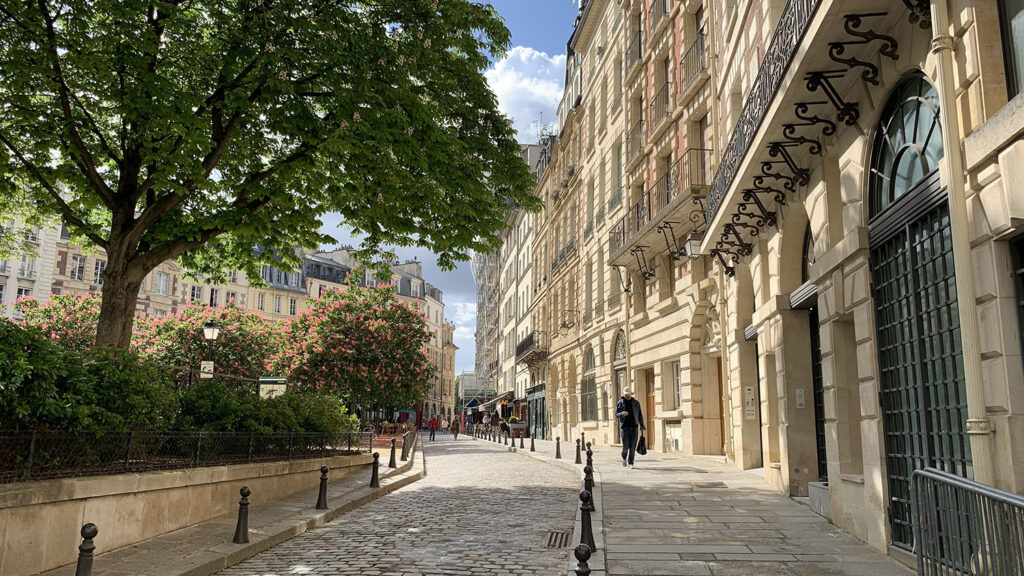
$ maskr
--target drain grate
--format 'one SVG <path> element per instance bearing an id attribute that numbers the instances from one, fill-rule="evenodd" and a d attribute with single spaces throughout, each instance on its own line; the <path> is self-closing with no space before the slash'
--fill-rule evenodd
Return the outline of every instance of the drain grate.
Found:
<path id="1" fill-rule="evenodd" d="M 570 534 L 568 532 L 558 531 L 550 531 L 548 535 L 547 548 L 564 548 L 568 546 L 570 538 Z"/>
<path id="2" fill-rule="evenodd" d="M 727 488 L 726 484 L 722 482 L 713 482 L 693 482 L 694 488 Z"/>

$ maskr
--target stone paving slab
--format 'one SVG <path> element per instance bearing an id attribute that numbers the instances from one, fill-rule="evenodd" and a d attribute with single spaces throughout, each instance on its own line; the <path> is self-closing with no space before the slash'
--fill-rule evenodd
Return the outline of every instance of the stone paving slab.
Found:
<path id="1" fill-rule="evenodd" d="M 328 482 L 328 510 L 315 510 L 318 489 L 303 491 L 262 506 L 251 506 L 249 512 L 249 544 L 231 543 L 238 513 L 224 516 L 94 557 L 94 571 L 95 576 L 207 576 L 270 548 L 424 477 L 423 453 L 417 451 L 408 461 L 400 463 L 396 469 L 380 466 L 380 489 L 369 488 L 370 466 L 361 467 L 345 476 Z M 75 576 L 74 564 L 46 572 L 41 576 Z M 387 462 L 387 452 L 382 452 L 381 462 Z M 102 538 L 102 527 L 98 538 Z"/>
<path id="2" fill-rule="evenodd" d="M 698 576 L 910 576 L 915 572 L 828 522 L 803 505 L 776 492 L 760 476 L 708 459 L 652 454 L 637 457 L 635 469 L 623 468 L 617 447 L 594 447 L 595 476 L 600 476 L 597 489 L 601 496 L 601 505 L 594 517 L 596 531 L 603 533 L 598 552 L 600 576 L 651 575 Z M 554 442 L 537 441 L 535 457 L 548 460 L 553 458 Z M 563 443 L 563 463 L 574 468 L 575 445 L 570 452 Z"/>

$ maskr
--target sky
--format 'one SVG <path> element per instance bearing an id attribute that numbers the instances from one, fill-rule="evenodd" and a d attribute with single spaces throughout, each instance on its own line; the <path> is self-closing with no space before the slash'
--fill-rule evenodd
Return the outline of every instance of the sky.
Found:
<path id="1" fill-rule="evenodd" d="M 538 139 L 539 123 L 551 124 L 555 121 L 558 102 L 562 91 L 566 47 L 577 11 L 575 0 L 491 0 L 511 32 L 511 46 L 506 57 L 494 63 L 485 74 L 498 99 L 501 111 L 512 118 L 520 143 L 535 143 Z M 446 320 L 455 324 L 456 374 L 475 370 L 476 290 L 468 262 L 462 263 L 453 271 L 441 271 L 435 256 L 426 249 L 397 247 L 395 251 L 399 260 L 416 259 L 422 262 L 424 279 L 444 292 Z M 324 245 L 325 250 L 343 244 L 359 245 L 359 241 L 344 227 L 340 215 L 332 214 L 325 217 L 322 232 L 336 239 L 337 245 Z"/>

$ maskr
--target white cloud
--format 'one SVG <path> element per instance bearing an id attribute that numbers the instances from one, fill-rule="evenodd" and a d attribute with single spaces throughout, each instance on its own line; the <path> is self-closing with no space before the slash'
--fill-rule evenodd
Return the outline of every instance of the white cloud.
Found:
<path id="1" fill-rule="evenodd" d="M 542 113 L 544 124 L 556 122 L 557 106 L 562 94 L 566 54 L 552 56 L 529 47 L 517 46 L 510 49 L 509 54 L 484 73 L 490 86 L 498 98 L 500 110 L 512 118 L 520 142 L 531 143 L 537 140 L 536 122 Z"/>

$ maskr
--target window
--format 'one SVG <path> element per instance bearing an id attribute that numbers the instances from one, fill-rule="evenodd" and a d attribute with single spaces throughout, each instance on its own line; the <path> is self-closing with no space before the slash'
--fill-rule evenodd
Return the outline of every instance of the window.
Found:
<path id="1" fill-rule="evenodd" d="M 675 409 L 681 408 L 682 388 L 682 383 L 680 367 L 680 361 L 669 362 L 668 369 L 668 373 L 670 388 L 674 394 L 674 405 Z"/>
<path id="2" fill-rule="evenodd" d="M 0 284 L 0 309 L 3 309 L 5 305 L 6 285 L 1 283 Z"/>
<path id="3" fill-rule="evenodd" d="M 293 316 L 296 315 L 297 304 L 297 300 L 293 298 L 289 299 L 289 314 Z"/>
<path id="4" fill-rule="evenodd" d="M 209 304 L 212 308 L 218 306 L 219 300 L 219 290 L 211 287 L 210 292 Z"/>
<path id="5" fill-rule="evenodd" d="M 17 290 L 17 298 L 28 298 L 32 296 L 32 292 L 31 288 L 19 287 Z"/>
<path id="6" fill-rule="evenodd" d="M 146 286 L 147 284 L 145 276 L 140 283 L 139 294 L 140 296 L 144 294 L 146 290 Z"/>
<path id="7" fill-rule="evenodd" d="M 229 281 L 231 283 L 237 283 L 238 281 L 238 271 L 236 270 L 231 270 L 228 275 Z"/>
<path id="8" fill-rule="evenodd" d="M 280 314 L 281 312 L 281 297 L 279 296 L 275 296 L 274 299 L 274 312 Z"/>
<path id="9" fill-rule="evenodd" d="M 1013 98 L 1024 89 L 1024 0 L 1000 0 L 998 4 L 1003 41 L 1004 58 L 1007 81 L 1008 97 Z"/>
<path id="10" fill-rule="evenodd" d="M 106 268 L 107 261 L 103 260 L 96 260 L 94 267 L 94 283 L 99 285 L 103 285 L 103 278 L 102 276 Z"/>
<path id="11" fill-rule="evenodd" d="M 297 272 L 295 272 L 291 274 L 291 286 L 296 287 L 298 287 L 300 283 L 300 274 Z"/>
<path id="12" fill-rule="evenodd" d="M 61 230 L 60 233 L 60 238 L 66 240 L 66 239 L 70 239 L 71 235 L 69 230 L 65 224 L 62 224 Z"/>
<path id="13" fill-rule="evenodd" d="M 84 281 L 84 272 L 86 264 L 86 257 L 81 255 L 73 255 L 72 258 L 71 267 L 69 275 L 72 280 Z"/>
<path id="14" fill-rule="evenodd" d="M 38 235 L 39 231 L 38 227 L 33 227 L 26 230 L 25 239 L 29 242 L 38 243 L 39 239 Z"/>
<path id="15" fill-rule="evenodd" d="M 156 275 L 156 280 L 155 291 L 157 295 L 165 296 L 169 296 L 170 274 L 163 272 L 158 272 Z"/>
<path id="16" fill-rule="evenodd" d="M 190 290 L 190 302 L 195 301 L 201 302 L 203 298 L 203 290 L 202 286 L 193 285 Z"/>
<path id="17" fill-rule="evenodd" d="M 1015 285 L 1021 346 L 1024 351 L 1024 238 L 1019 238 L 1011 243 L 1011 263 Z"/>
<path id="18" fill-rule="evenodd" d="M 263 311 L 265 307 L 265 297 L 264 293 L 260 292 L 257 295 L 257 308 L 259 311 Z"/>
<path id="19" fill-rule="evenodd" d="M 235 292 L 227 292 L 226 294 L 226 298 L 225 303 L 228 304 L 232 304 L 236 302 L 237 300 L 237 293 Z"/>
<path id="20" fill-rule="evenodd" d="M 33 278 L 35 275 L 35 259 L 27 256 L 22 256 L 22 263 L 20 271 L 20 276 L 27 278 Z"/>
<path id="21" fill-rule="evenodd" d="M 8 274 L 9 270 L 9 262 L 7 259 L 3 259 L 1 260 L 0 261 L 0 274 Z"/>
<path id="22" fill-rule="evenodd" d="M 272 267 L 268 265 L 263 265 L 261 269 L 261 277 L 265 282 L 270 282 L 272 278 Z"/>
<path id="23" fill-rule="evenodd" d="M 594 351 L 592 347 L 588 347 L 584 359 L 584 376 L 581 385 L 581 419 L 584 421 L 596 421 L 598 417 L 598 407 L 595 371 L 596 367 L 596 361 Z"/>
<path id="24" fill-rule="evenodd" d="M 163 317 L 167 315 L 166 311 L 156 309 L 156 310 L 153 311 L 153 316 L 159 318 L 159 317 Z"/>

